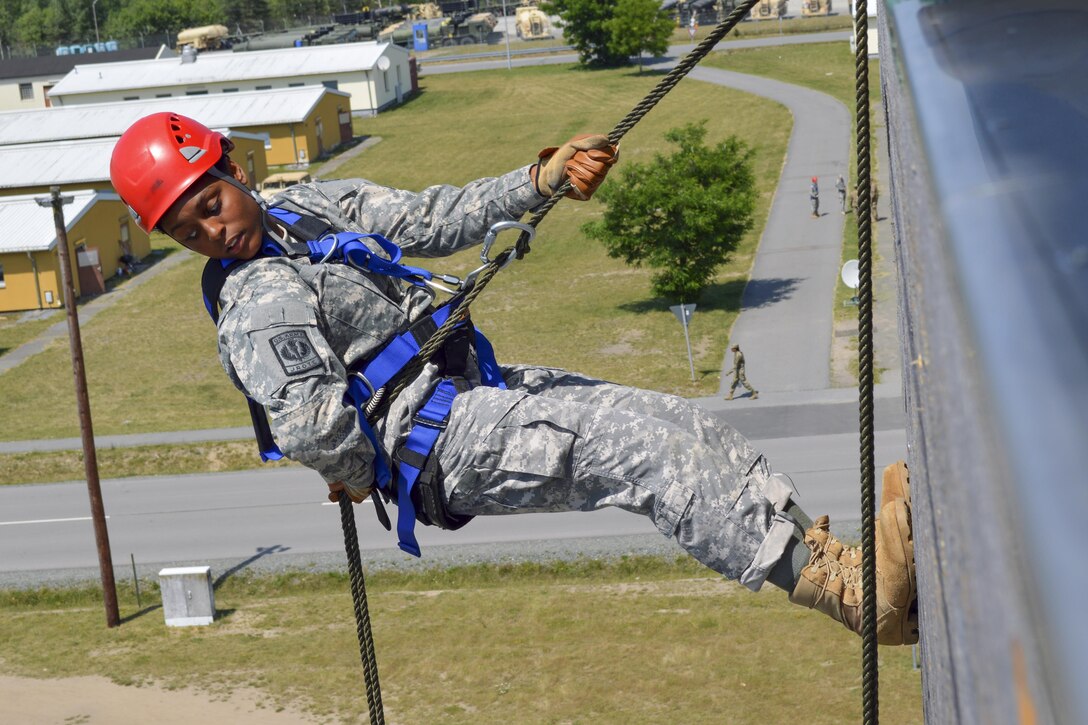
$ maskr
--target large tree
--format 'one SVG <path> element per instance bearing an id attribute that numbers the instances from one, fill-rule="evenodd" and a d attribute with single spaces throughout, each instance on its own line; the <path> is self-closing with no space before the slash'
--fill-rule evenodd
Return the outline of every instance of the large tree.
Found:
<path id="1" fill-rule="evenodd" d="M 630 61 L 627 53 L 613 51 L 610 42 L 611 34 L 609 24 L 613 17 L 618 0 L 549 0 L 540 6 L 546 13 L 558 15 L 562 21 L 564 39 L 577 49 L 582 64 L 600 66 L 610 66 L 625 65 Z"/>
<path id="2" fill-rule="evenodd" d="M 751 160 L 753 151 L 733 135 L 710 149 L 705 143 L 705 121 L 670 130 L 664 137 L 679 148 L 670 155 L 657 154 L 650 163 L 629 165 L 617 178 L 605 183 L 596 194 L 608 207 L 601 219 L 582 226 L 586 235 L 603 243 L 610 255 L 636 267 L 646 264 L 656 270 L 652 277 L 653 293 L 670 300 L 693 303 L 713 278 L 719 266 L 726 262 L 752 224 L 757 194 Z"/>
<path id="3" fill-rule="evenodd" d="M 640 72 L 644 53 L 652 57 L 664 55 L 668 48 L 668 43 L 674 27 L 674 22 L 661 8 L 659 0 L 617 0 L 613 16 L 607 23 L 609 43 L 612 52 L 625 57 L 638 56 Z"/>

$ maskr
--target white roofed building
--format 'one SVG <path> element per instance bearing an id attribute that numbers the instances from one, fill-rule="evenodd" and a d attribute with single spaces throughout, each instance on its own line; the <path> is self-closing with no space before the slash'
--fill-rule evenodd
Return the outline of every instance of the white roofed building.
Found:
<path id="1" fill-rule="evenodd" d="M 109 176 L 109 161 L 118 138 L 114 137 L 11 145 L 0 146 L 0 169 L 4 170 L 0 177 L 0 202 L 6 201 L 2 197 L 20 194 L 45 194 L 54 184 L 66 192 L 75 189 L 94 189 L 113 192 Z M 235 143 L 235 150 L 231 156 L 248 172 L 251 186 L 256 189 L 268 174 L 265 159 L 265 140 L 263 136 L 219 128 L 223 133 Z"/>
<path id="2" fill-rule="evenodd" d="M 173 112 L 194 118 L 212 128 L 225 129 L 261 136 L 265 139 L 266 163 L 275 165 L 306 164 L 352 138 L 351 115 L 351 97 L 346 92 L 328 89 L 320 84 L 269 91 L 250 91 L 212 95 L 184 96 L 119 103 L 103 103 L 71 105 L 46 109 L 0 113 L 0 146 L 109 137 L 117 138 L 139 118 L 158 112 Z"/>
<path id="3" fill-rule="evenodd" d="M 280 89 L 302 86 L 320 85 L 351 94 L 351 105 L 356 115 L 373 115 L 383 108 L 397 103 L 418 88 L 414 60 L 404 48 L 386 43 L 361 42 L 245 52 L 219 52 L 187 55 L 183 58 L 174 58 L 77 66 L 49 91 L 49 100 L 55 106 L 166 98 Z"/>

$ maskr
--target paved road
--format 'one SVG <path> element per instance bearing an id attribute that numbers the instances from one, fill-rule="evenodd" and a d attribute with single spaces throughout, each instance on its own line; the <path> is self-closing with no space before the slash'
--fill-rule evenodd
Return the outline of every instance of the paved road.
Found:
<path id="1" fill-rule="evenodd" d="M 117 577 L 130 577 L 130 553 L 141 565 L 141 576 L 150 575 L 162 566 L 213 563 L 216 576 L 259 555 L 263 565 L 324 563 L 336 569 L 342 567 L 343 547 L 337 506 L 323 502 L 323 483 L 319 476 L 303 467 L 211 475 L 116 479 L 101 482 Z M 67 580 L 97 578 L 97 561 L 85 485 L 81 482 L 0 487 L 0 586 L 31 584 L 56 578 Z M 542 542 L 565 540 L 565 553 L 620 553 L 632 548 L 623 543 L 601 546 L 601 539 L 638 537 L 655 551 L 681 551 L 674 543 L 660 536 L 647 518 L 612 509 L 597 512 L 480 517 L 456 534 L 427 528 L 418 531 L 426 563 L 456 559 L 464 548 L 482 547 L 503 543 L 502 558 L 527 558 L 540 553 Z M 805 510 L 830 514 L 838 526 L 859 519 L 857 488 L 857 434 L 839 434 L 768 439 L 756 442 L 777 468 L 791 475 Z M 396 549 L 394 535 L 379 527 L 369 513 L 370 503 L 359 506 L 360 544 L 370 565 L 413 566 L 416 561 Z M 877 434 L 877 462 L 893 461 L 905 443 L 902 430 L 886 430 Z"/>
<path id="2" fill-rule="evenodd" d="M 852 34 L 845 31 L 773 36 L 736 40 L 723 40 L 715 46 L 715 51 L 800 44 L 835 42 L 848 42 Z M 447 59 L 438 59 L 422 62 L 419 70 L 421 76 L 507 68 L 507 59 L 489 60 L 451 62 Z M 558 53 L 557 54 L 522 58 L 511 58 L 510 67 L 573 63 L 577 61 L 577 53 Z M 669 62 L 673 63 L 694 48 L 694 44 L 677 44 L 669 47 L 667 59 L 658 59 L 658 63 Z"/>

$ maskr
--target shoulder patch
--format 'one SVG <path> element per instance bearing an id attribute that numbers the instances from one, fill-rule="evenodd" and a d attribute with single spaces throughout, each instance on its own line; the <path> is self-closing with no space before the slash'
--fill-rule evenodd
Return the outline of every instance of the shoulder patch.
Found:
<path id="1" fill-rule="evenodd" d="M 324 366 L 306 330 L 291 330 L 274 336 L 269 340 L 273 350 L 284 371 L 288 375 L 296 375 Z"/>

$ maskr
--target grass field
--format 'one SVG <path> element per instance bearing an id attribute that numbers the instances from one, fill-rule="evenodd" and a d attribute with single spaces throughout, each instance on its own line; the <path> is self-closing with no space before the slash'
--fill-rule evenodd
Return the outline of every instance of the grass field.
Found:
<path id="1" fill-rule="evenodd" d="M 831 620 L 788 603 L 783 593 L 769 586 L 758 595 L 711 575 L 687 558 L 673 562 L 655 558 L 473 567 L 408 574 L 379 571 L 368 575 L 368 596 L 387 721 L 405 723 L 754 723 L 835 724 L 860 721 L 860 640 Z M 36 678 L 99 674 L 126 685 L 196 686 L 219 698 L 236 686 L 252 686 L 266 694 L 269 709 L 288 706 L 304 709 L 323 722 L 366 722 L 366 705 L 348 585 L 343 575 L 298 574 L 264 578 L 229 577 L 216 591 L 217 621 L 208 627 L 165 628 L 155 589 L 144 586 L 144 609 L 138 611 L 130 587 L 121 590 L 122 627 L 107 630 L 98 594 L 92 590 L 0 593 L 0 640 L 5 641 L 0 672 Z M 881 648 L 881 721 L 889 724 L 921 722 L 920 675 L 912 669 L 910 648 Z"/>

